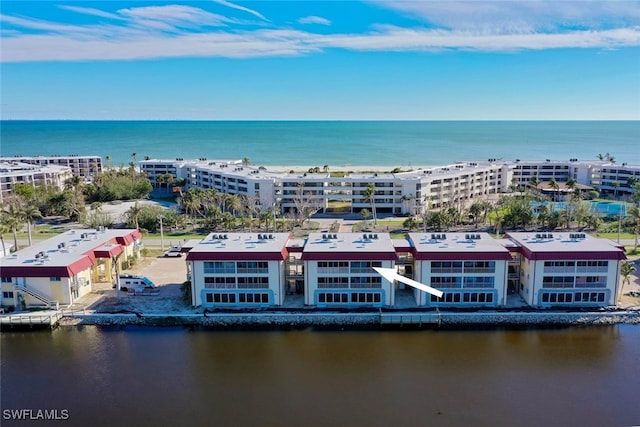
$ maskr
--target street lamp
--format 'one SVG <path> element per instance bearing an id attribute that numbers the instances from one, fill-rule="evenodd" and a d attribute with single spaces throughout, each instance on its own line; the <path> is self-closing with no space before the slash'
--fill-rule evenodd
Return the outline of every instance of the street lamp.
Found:
<path id="1" fill-rule="evenodd" d="M 163 225 L 163 221 L 166 217 L 163 215 L 159 215 L 158 218 L 160 226 L 161 245 L 161 250 L 164 251 L 164 244 Z"/>

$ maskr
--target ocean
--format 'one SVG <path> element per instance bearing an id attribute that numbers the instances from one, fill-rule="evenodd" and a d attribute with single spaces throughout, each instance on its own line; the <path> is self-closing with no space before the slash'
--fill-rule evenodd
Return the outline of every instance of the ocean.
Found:
<path id="1" fill-rule="evenodd" d="M 640 164 L 640 121 L 1 121 L 0 126 L 0 152 L 1 156 L 66 155 L 101 155 L 112 166 L 126 165 L 133 160 L 132 154 L 136 152 L 136 159 L 153 158 L 180 158 L 239 159 L 248 157 L 252 164 L 268 166 L 304 165 L 309 166 L 378 166 L 401 167 L 443 165 L 458 161 L 489 159 L 565 160 L 571 158 L 586 160 L 596 159 L 598 154 L 611 153 L 618 163 Z"/>

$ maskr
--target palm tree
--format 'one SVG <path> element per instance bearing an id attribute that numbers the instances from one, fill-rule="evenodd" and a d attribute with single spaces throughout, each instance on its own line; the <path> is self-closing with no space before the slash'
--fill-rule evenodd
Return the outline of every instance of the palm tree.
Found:
<path id="1" fill-rule="evenodd" d="M 634 250 L 637 250 L 639 245 L 638 240 L 639 242 L 640 224 L 640 206 L 636 205 L 629 207 L 628 214 L 631 218 L 633 223 L 634 239 L 635 237 L 634 244 Z"/>
<path id="2" fill-rule="evenodd" d="M 476 201 L 469 208 L 469 213 L 473 216 L 475 228 L 477 229 L 482 212 L 483 211 L 482 202 Z"/>
<path id="3" fill-rule="evenodd" d="M 17 234 L 18 228 L 22 225 L 23 221 L 22 210 L 15 204 L 9 204 L 3 211 L 3 223 L 13 232 L 14 246 L 15 250 L 19 249 L 18 248 L 18 243 Z"/>
<path id="4" fill-rule="evenodd" d="M 250 163 L 250 161 L 249 157 L 243 157 L 242 162 L 243 166 L 247 167 Z"/>
<path id="5" fill-rule="evenodd" d="M 6 224 L 4 220 L 4 215 L 0 221 L 0 240 L 2 247 L 2 252 L 3 256 L 6 256 L 7 254 L 6 250 L 6 246 L 4 238 L 4 234 L 10 231 L 10 227 Z"/>
<path id="6" fill-rule="evenodd" d="M 626 261 L 621 264 L 621 274 L 623 277 L 623 285 L 627 284 L 627 286 L 630 282 L 629 276 L 635 272 L 636 268 L 633 262 L 627 261 Z"/>
<path id="7" fill-rule="evenodd" d="M 551 188 L 554 190 L 553 195 L 553 202 L 555 203 L 557 200 L 557 193 L 559 189 L 559 185 L 558 184 L 554 178 L 550 178 L 552 179 L 548 182 L 550 188 Z"/>
<path id="8" fill-rule="evenodd" d="M 375 228 L 377 225 L 377 218 L 375 204 L 375 186 L 373 183 L 369 183 L 363 193 L 364 199 L 366 201 L 370 201 L 373 216 L 374 226 Z"/>
<path id="9" fill-rule="evenodd" d="M 371 215 L 371 213 L 368 209 L 364 208 L 360 210 L 360 214 L 364 221 L 366 227 L 366 222 L 367 218 Z"/>
<path id="10" fill-rule="evenodd" d="M 22 217 L 27 221 L 28 238 L 29 246 L 33 245 L 32 244 L 32 227 L 34 220 L 38 218 L 42 218 L 42 214 L 38 208 L 32 205 L 28 205 L 23 208 L 22 213 Z"/>
<path id="11" fill-rule="evenodd" d="M 620 188 L 620 182 L 616 181 L 613 181 L 611 184 L 614 189 L 614 198 L 617 199 L 618 191 L 619 186 Z"/>
<path id="12" fill-rule="evenodd" d="M 130 221 L 132 221 L 137 231 L 139 228 L 139 219 L 143 209 L 138 203 L 138 201 L 136 201 L 132 207 L 128 210 L 126 214 L 128 215 Z"/>

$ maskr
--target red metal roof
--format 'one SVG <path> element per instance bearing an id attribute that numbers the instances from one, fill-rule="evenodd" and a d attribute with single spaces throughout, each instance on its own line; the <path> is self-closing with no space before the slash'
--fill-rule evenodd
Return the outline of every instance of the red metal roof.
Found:
<path id="1" fill-rule="evenodd" d="M 117 244 L 118 243 L 127 246 L 131 244 L 136 240 L 142 238 L 142 234 L 137 230 L 133 230 L 132 232 L 125 235 L 116 237 Z"/>
<path id="2" fill-rule="evenodd" d="M 443 260 L 450 261 L 455 260 L 468 261 L 472 261 L 476 260 L 480 261 L 503 260 L 507 261 L 513 259 L 508 251 L 492 252 L 414 252 L 414 258 L 417 260 Z"/>
<path id="3" fill-rule="evenodd" d="M 85 256 L 80 259 L 67 266 L 58 266 L 36 265 L 31 264 L 23 266 L 7 266 L 2 268 L 2 277 L 72 277 L 85 270 L 92 267 L 93 263 L 91 259 L 87 256 Z"/>
<path id="4" fill-rule="evenodd" d="M 274 251 L 270 252 L 193 252 L 193 250 L 189 252 L 186 257 L 187 261 L 281 261 L 285 260 L 287 256 L 287 251 L 285 247 L 279 252 Z"/>
<path id="5" fill-rule="evenodd" d="M 113 258 L 120 254 L 124 251 L 123 247 L 119 245 L 104 245 L 99 247 L 92 251 L 96 258 Z"/>
<path id="6" fill-rule="evenodd" d="M 398 258 L 395 252 L 303 252 L 302 256 L 302 260 L 307 261 L 396 261 Z"/>

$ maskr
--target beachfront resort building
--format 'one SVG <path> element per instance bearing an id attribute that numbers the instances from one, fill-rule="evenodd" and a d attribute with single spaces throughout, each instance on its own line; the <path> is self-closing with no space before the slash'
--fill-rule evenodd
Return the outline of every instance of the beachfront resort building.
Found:
<path id="1" fill-rule="evenodd" d="M 25 163 L 17 161 L 6 161 L 0 158 L 0 203 L 3 203 L 5 199 L 12 191 L 13 186 L 19 183 L 35 187 L 46 186 L 52 186 L 63 190 L 65 181 L 73 176 L 72 170 L 68 166 L 50 165 L 37 165 Z"/>
<path id="2" fill-rule="evenodd" d="M 53 156 L 22 156 L 0 157 L 0 162 L 18 162 L 32 165 L 43 166 L 64 166 L 70 168 L 73 175 L 79 176 L 89 180 L 104 169 L 101 156 L 89 155 L 71 155 L 65 156 L 55 155 Z"/>
<path id="3" fill-rule="evenodd" d="M 114 283 L 123 263 L 129 261 L 138 259 L 141 247 L 141 235 L 136 229 L 108 229 L 100 228 L 71 230 L 13 253 L 0 259 L 0 278 L 2 290 L 2 307 L 19 307 L 17 308 L 40 306 L 54 307 L 73 304 L 77 299 L 90 292 L 94 283 L 99 282 Z"/>
<path id="4" fill-rule="evenodd" d="M 633 183 L 640 181 L 640 165 L 616 164 L 604 161 L 580 161 L 573 159 L 566 161 L 534 161 L 490 159 L 486 161 L 459 162 L 450 165 L 403 171 L 398 168 L 392 171 L 349 171 L 348 167 L 332 171 L 323 171 L 313 167 L 307 171 L 285 170 L 271 170 L 242 164 L 240 160 L 222 160 L 212 161 L 202 158 L 197 160 L 145 160 L 140 162 L 141 170 L 148 175 L 154 188 L 161 188 L 170 176 L 185 183 L 185 191 L 191 188 L 212 189 L 226 194 L 241 195 L 251 198 L 264 210 L 274 208 L 282 213 L 299 210 L 302 205 L 313 211 L 328 213 L 358 213 L 363 209 L 375 208 L 378 213 L 406 215 L 419 213 L 426 209 L 435 209 L 445 206 L 457 206 L 498 193 L 515 192 L 535 181 L 539 183 L 575 181 L 581 189 L 594 188 L 602 194 L 620 198 L 629 197 L 633 192 Z M 368 193 L 370 184 L 374 188 L 373 203 Z"/>
<path id="5" fill-rule="evenodd" d="M 615 305 L 620 295 L 620 273 L 622 261 L 626 259 L 623 246 L 607 239 L 596 238 L 584 233 L 545 233 L 509 232 L 506 237 L 513 243 L 512 249 L 519 254 L 519 293 L 528 305 L 538 307 L 565 306 L 565 307 L 596 306 L 601 307 Z"/>

